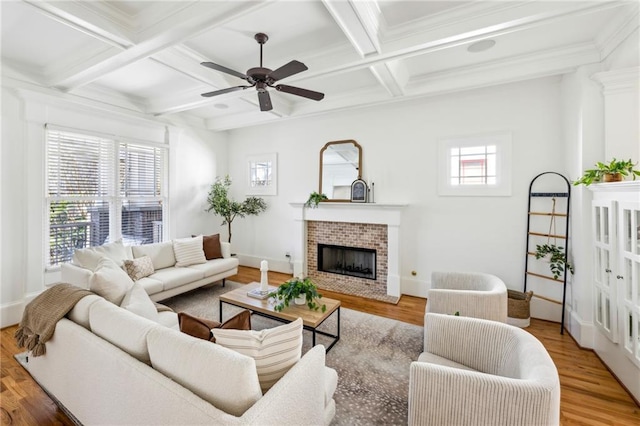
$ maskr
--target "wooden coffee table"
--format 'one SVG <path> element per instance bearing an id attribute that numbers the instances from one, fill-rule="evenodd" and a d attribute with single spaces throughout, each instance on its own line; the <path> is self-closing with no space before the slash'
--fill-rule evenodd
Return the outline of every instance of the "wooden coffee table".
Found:
<path id="1" fill-rule="evenodd" d="M 259 283 L 254 282 L 221 295 L 219 299 L 220 322 L 223 322 L 223 303 L 247 309 L 258 315 L 282 322 L 288 323 L 293 321 L 300 317 L 303 321 L 303 328 L 312 332 L 312 346 L 316 346 L 316 333 L 333 338 L 331 343 L 326 349 L 327 353 L 340 339 L 340 301 L 323 297 L 318 302 L 319 305 L 326 304 L 326 311 L 324 312 L 320 309 L 317 311 L 310 310 L 306 305 L 299 305 L 291 304 L 280 312 L 275 311 L 274 307 L 276 303 L 273 298 L 259 299 L 248 296 L 247 292 L 255 288 L 259 287 Z M 317 329 L 325 320 L 331 316 L 334 312 L 337 313 L 337 321 L 336 334 L 331 334 Z M 275 291 L 277 287 L 269 286 L 269 291 Z"/>

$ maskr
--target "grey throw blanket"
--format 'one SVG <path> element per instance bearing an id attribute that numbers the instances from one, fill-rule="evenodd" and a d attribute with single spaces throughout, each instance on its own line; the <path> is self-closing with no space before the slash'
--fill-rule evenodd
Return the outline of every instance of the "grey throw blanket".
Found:
<path id="1" fill-rule="evenodd" d="M 26 306 L 19 327 L 15 333 L 15 337 L 19 348 L 25 347 L 32 352 L 32 356 L 37 357 L 46 353 L 45 343 L 53 336 L 57 322 L 69 312 L 81 298 L 95 293 L 70 284 L 63 283 L 51 287 L 40 294 Z"/>

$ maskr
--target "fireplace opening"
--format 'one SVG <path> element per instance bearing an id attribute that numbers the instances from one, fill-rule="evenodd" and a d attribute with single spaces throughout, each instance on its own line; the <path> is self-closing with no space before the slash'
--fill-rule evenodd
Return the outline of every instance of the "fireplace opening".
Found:
<path id="1" fill-rule="evenodd" d="M 368 279 L 376 280 L 376 250 L 363 248 L 349 247 L 332 245 L 318 244 L 317 255 L 318 253 L 317 265 L 319 271 Z"/>

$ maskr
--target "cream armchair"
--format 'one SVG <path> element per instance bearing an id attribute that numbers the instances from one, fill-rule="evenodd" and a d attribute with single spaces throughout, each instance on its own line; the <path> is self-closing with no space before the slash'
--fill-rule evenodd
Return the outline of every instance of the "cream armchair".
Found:
<path id="1" fill-rule="evenodd" d="M 408 425 L 559 425 L 560 387 L 557 369 L 543 345 L 533 336 L 522 329 L 498 322 L 465 317 L 429 313 L 425 315 L 425 351 L 410 367 L 409 402 Z"/>
<path id="2" fill-rule="evenodd" d="M 502 280 L 496 276 L 484 273 L 440 272 L 432 272 L 431 288 L 427 293 L 426 313 L 453 314 L 458 311 L 461 316 L 485 319 L 503 322 L 507 322 L 507 311 L 508 303 L 506 286 Z"/>

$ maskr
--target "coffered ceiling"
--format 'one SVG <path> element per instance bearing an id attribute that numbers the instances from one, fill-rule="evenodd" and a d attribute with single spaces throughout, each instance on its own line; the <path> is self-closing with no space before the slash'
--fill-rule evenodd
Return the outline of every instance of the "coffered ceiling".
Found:
<path id="1" fill-rule="evenodd" d="M 24 1 L 1 1 L 2 68 L 4 83 L 66 94 L 67 99 L 88 99 L 139 115 L 186 119 L 213 130 L 223 130 L 272 121 L 450 92 L 569 72 L 580 65 L 603 61 L 614 47 L 638 26 L 638 1 L 397 1 L 393 0 L 209 1 Z M 319 102 L 270 89 L 273 111 L 260 112 L 255 87 L 205 99 L 200 94 L 247 83 L 241 79 L 201 66 L 199 62 L 210 61 L 243 73 L 260 64 L 259 47 L 253 36 L 260 31 L 270 36 L 264 47 L 264 67 L 275 69 L 296 58 L 310 69 L 282 80 L 282 83 L 325 93 L 325 98 Z M 467 48 L 482 40 L 495 41 L 493 47 L 476 53 Z"/>

